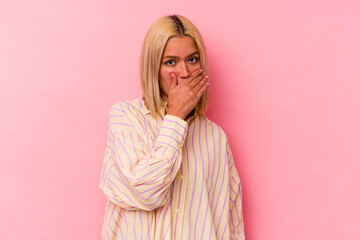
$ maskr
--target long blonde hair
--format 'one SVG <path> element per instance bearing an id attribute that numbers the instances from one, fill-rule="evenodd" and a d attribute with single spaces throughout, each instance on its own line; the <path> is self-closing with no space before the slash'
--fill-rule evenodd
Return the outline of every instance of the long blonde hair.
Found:
<path id="1" fill-rule="evenodd" d="M 140 71 L 142 88 L 144 96 L 143 97 L 146 105 L 152 116 L 157 117 L 163 114 L 162 109 L 165 107 L 163 99 L 161 97 L 161 93 L 159 81 L 159 74 L 161 59 L 166 45 L 169 39 L 175 37 L 189 36 L 193 39 L 199 51 L 201 68 L 208 74 L 205 46 L 199 31 L 189 20 L 182 16 L 178 15 L 169 15 L 161 18 L 155 21 L 150 27 L 144 39 L 140 61 Z M 199 101 L 196 107 L 196 114 L 200 114 L 206 111 L 207 105 L 207 90 Z"/>

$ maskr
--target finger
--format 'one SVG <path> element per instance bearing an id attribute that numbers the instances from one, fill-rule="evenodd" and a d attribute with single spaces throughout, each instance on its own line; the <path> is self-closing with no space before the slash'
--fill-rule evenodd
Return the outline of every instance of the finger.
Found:
<path id="1" fill-rule="evenodd" d="M 199 83 L 195 86 L 194 86 L 193 90 L 194 88 L 195 93 L 198 93 L 203 86 L 208 82 L 208 76 L 205 75 Z"/>
<path id="2" fill-rule="evenodd" d="M 185 84 L 189 84 L 198 77 L 202 75 L 203 71 L 202 69 L 198 69 L 196 70 L 190 74 L 190 76 L 182 81 Z"/>
<path id="3" fill-rule="evenodd" d="M 178 83 L 178 81 L 177 77 L 175 73 L 171 72 L 170 74 L 171 80 L 170 89 L 172 89 L 176 87 Z"/>
<path id="4" fill-rule="evenodd" d="M 192 80 L 189 84 L 192 88 L 194 88 L 203 80 L 206 75 L 203 73 L 199 75 Z"/>
<path id="5" fill-rule="evenodd" d="M 209 82 L 206 82 L 202 87 L 197 93 L 197 96 L 200 98 L 206 91 L 209 85 Z"/>

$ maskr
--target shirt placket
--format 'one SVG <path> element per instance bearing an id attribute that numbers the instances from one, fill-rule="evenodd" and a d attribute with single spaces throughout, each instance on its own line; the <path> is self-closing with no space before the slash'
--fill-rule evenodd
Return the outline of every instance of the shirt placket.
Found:
<path id="1" fill-rule="evenodd" d="M 187 161 L 185 151 L 183 147 L 182 156 L 182 163 L 181 168 L 178 173 L 175 179 L 175 186 L 174 186 L 177 192 L 177 198 L 173 199 L 173 203 L 172 207 L 174 215 L 173 224 L 174 222 L 174 235 L 173 235 L 175 240 L 179 240 L 181 239 L 182 229 L 184 217 L 185 203 L 187 180 L 187 175 L 186 171 L 187 167 Z"/>

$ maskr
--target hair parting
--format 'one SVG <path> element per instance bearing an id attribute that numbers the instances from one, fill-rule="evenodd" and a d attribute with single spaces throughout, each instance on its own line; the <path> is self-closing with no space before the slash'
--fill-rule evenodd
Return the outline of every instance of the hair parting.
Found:
<path id="1" fill-rule="evenodd" d="M 175 15 L 171 15 L 169 16 L 173 19 L 177 26 L 177 29 L 180 35 L 184 35 L 185 31 L 184 25 L 183 24 L 181 20 Z"/>

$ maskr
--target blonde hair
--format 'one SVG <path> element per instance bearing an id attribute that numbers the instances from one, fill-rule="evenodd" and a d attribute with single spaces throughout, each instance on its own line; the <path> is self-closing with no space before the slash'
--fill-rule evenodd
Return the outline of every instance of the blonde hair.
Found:
<path id="1" fill-rule="evenodd" d="M 155 117 L 163 116 L 163 111 L 165 104 L 164 100 L 161 97 L 161 91 L 159 81 L 159 73 L 162 56 L 166 45 L 169 39 L 175 37 L 189 36 L 193 39 L 199 51 L 201 68 L 208 74 L 205 46 L 199 31 L 189 20 L 182 16 L 178 15 L 169 15 L 161 18 L 155 21 L 150 27 L 144 39 L 140 61 L 140 71 L 143 94 L 143 98 L 147 107 L 150 111 L 151 115 Z M 207 90 L 197 104 L 195 114 L 200 114 L 204 113 L 207 107 Z"/>

